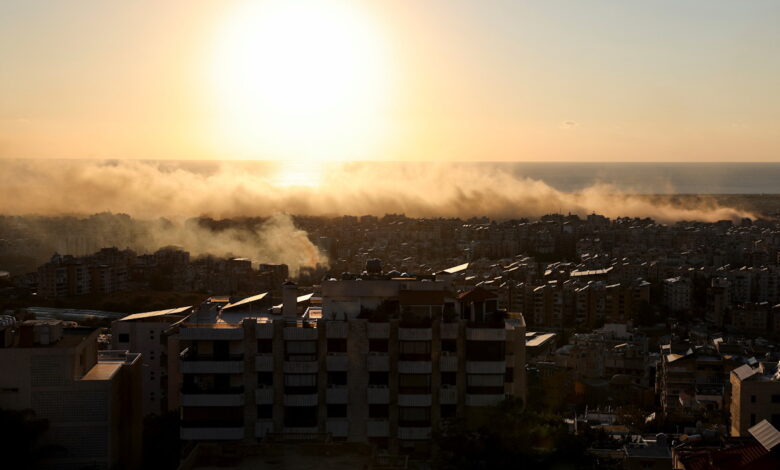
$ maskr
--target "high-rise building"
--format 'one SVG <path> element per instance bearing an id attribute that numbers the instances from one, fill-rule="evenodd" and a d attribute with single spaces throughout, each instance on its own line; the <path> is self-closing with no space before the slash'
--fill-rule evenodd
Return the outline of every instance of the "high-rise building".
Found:
<path id="1" fill-rule="evenodd" d="M 395 451 L 426 451 L 433 431 L 449 418 L 459 417 L 478 423 L 486 406 L 496 404 L 508 396 L 525 399 L 525 325 L 522 315 L 498 310 L 496 295 L 480 288 L 457 295 L 448 281 L 416 277 L 392 278 L 380 275 L 360 280 L 323 281 L 321 305 L 309 307 L 301 317 L 291 304 L 265 314 L 225 315 L 210 306 L 197 311 L 180 327 L 182 388 L 182 440 L 253 442 L 273 434 L 301 437 L 323 435 L 354 442 L 372 442 Z M 288 304 L 297 298 L 292 293 L 283 297 Z"/>

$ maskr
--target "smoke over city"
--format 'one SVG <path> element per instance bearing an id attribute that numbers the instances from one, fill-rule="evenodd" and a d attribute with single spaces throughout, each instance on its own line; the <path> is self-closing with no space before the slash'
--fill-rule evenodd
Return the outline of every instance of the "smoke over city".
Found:
<path id="1" fill-rule="evenodd" d="M 608 183 L 596 183 L 576 192 L 560 191 L 543 181 L 516 175 L 498 165 L 457 163 L 437 164 L 356 163 L 330 164 L 324 167 L 296 165 L 294 172 L 310 173 L 301 177 L 272 164 L 253 165 L 248 162 L 161 162 L 139 161 L 1 160 L 0 165 L 0 213 L 11 215 L 37 214 L 42 215 L 85 214 L 108 211 L 142 218 L 207 216 L 216 218 L 266 216 L 281 212 L 302 215 L 351 215 L 401 213 L 414 217 L 459 217 L 486 216 L 500 219 L 538 216 L 560 211 L 584 215 L 595 211 L 609 217 L 650 217 L 660 222 L 687 220 L 712 221 L 754 216 L 748 210 L 718 204 L 713 199 L 695 198 L 680 200 L 631 194 Z"/>

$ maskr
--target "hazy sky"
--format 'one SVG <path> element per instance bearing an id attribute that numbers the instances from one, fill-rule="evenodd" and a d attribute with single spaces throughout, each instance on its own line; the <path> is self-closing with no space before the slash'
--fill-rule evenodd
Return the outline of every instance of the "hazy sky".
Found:
<path id="1" fill-rule="evenodd" d="M 0 2 L 0 157 L 341 159 L 446 160 L 681 161 L 780 161 L 780 1 L 774 0 L 603 0 L 554 0 L 294 1 L 4 0 Z"/>

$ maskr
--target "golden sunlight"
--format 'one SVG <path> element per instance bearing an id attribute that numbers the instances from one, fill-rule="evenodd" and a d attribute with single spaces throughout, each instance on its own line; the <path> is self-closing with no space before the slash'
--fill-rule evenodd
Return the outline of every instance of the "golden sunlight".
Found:
<path id="1" fill-rule="evenodd" d="M 229 149 L 239 158 L 318 160 L 367 159 L 386 132 L 382 117 L 384 107 L 389 101 L 389 54 L 372 18 L 356 4 L 324 0 L 299 1 L 268 0 L 242 3 L 229 14 L 218 34 L 210 76 L 217 103 L 221 147 Z"/>

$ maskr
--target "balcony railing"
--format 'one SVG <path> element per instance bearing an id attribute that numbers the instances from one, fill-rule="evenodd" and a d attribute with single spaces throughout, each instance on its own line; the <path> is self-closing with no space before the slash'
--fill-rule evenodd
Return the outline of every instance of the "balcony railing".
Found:
<path id="1" fill-rule="evenodd" d="M 499 403 L 505 399 L 505 394 L 466 394 L 466 406 L 482 407 L 483 406 L 493 406 Z"/>
<path id="2" fill-rule="evenodd" d="M 430 407 L 432 403 L 432 397 L 430 393 L 426 394 L 409 394 L 403 393 L 398 395 L 398 406 L 419 407 Z"/>
<path id="3" fill-rule="evenodd" d="M 367 322 L 367 332 L 368 338 L 373 339 L 389 339 L 389 323 L 385 322 L 381 323 Z"/>
<path id="4" fill-rule="evenodd" d="M 255 370 L 259 372 L 272 372 L 274 368 L 274 357 L 271 355 L 259 355 L 255 357 Z"/>
<path id="5" fill-rule="evenodd" d="M 348 368 L 349 360 L 347 355 L 342 353 L 329 353 L 326 359 L 326 366 L 328 371 L 346 371 Z"/>
<path id="6" fill-rule="evenodd" d="M 342 387 L 328 387 L 326 394 L 326 404 L 348 404 L 348 390 L 345 385 Z"/>
<path id="7" fill-rule="evenodd" d="M 504 374 L 506 370 L 506 365 L 505 361 L 466 361 L 466 372 L 470 374 Z"/>
<path id="8" fill-rule="evenodd" d="M 440 370 L 443 372 L 453 372 L 457 371 L 458 365 L 458 357 L 454 355 L 441 355 L 440 358 Z"/>
<path id="9" fill-rule="evenodd" d="M 367 404 L 389 404 L 390 395 L 388 387 L 369 387 L 367 390 Z"/>
<path id="10" fill-rule="evenodd" d="M 430 374 L 432 369 L 431 362 L 429 361 L 398 361 L 398 369 L 399 373 L 405 373 Z"/>
<path id="11" fill-rule="evenodd" d="M 255 390 L 255 400 L 256 404 L 263 405 L 268 405 L 274 403 L 275 392 L 274 388 L 268 387 L 260 388 Z"/>
<path id="12" fill-rule="evenodd" d="M 470 341 L 505 341 L 506 337 L 506 331 L 504 327 L 499 328 L 491 327 L 475 327 L 471 325 L 466 329 L 466 339 Z"/>
<path id="13" fill-rule="evenodd" d="M 430 327 L 424 328 L 408 328 L 404 327 L 398 329 L 398 336 L 399 340 L 412 341 L 430 341 L 432 338 L 432 330 Z"/>
<path id="14" fill-rule="evenodd" d="M 344 419 L 328 419 L 326 422 L 326 429 L 328 433 L 335 437 L 346 437 L 348 434 L 349 424 L 348 420 Z"/>
<path id="15" fill-rule="evenodd" d="M 389 422 L 386 420 L 368 420 L 366 426 L 366 431 L 367 437 L 389 437 Z"/>
<path id="16" fill-rule="evenodd" d="M 443 387 L 439 391 L 439 401 L 441 405 L 457 404 L 458 389 L 453 386 Z"/>
<path id="17" fill-rule="evenodd" d="M 389 354 L 369 354 L 367 357 L 367 367 L 368 371 L 373 372 L 385 372 L 389 371 Z"/>
<path id="18" fill-rule="evenodd" d="M 347 338 L 348 334 L 348 323 L 345 321 L 328 321 L 326 324 L 326 338 L 340 339 Z"/>
<path id="19" fill-rule="evenodd" d="M 441 339 L 457 339 L 459 331 L 459 323 L 442 323 L 440 333 Z"/>
<path id="20" fill-rule="evenodd" d="M 404 427 L 398 426 L 398 438 L 402 440 L 425 440 L 430 439 L 431 435 L 431 426 L 421 427 Z"/>
<path id="21" fill-rule="evenodd" d="M 255 423 L 255 437 L 262 438 L 271 433 L 273 433 L 274 425 L 272 420 L 261 420 Z"/>

